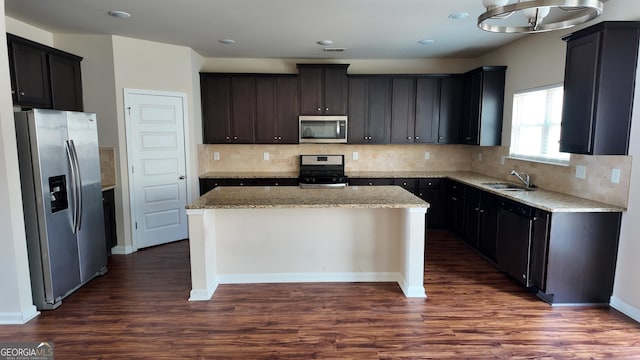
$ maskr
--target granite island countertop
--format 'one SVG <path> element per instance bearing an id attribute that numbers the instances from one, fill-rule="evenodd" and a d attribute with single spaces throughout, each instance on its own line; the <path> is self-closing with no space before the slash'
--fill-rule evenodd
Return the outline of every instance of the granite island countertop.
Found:
<path id="1" fill-rule="evenodd" d="M 270 187 L 266 186 L 244 187 L 227 187 L 223 186 L 214 188 L 187 206 L 186 209 L 225 209 L 268 208 L 428 208 L 429 204 L 401 187 L 397 186 L 349 186 L 342 188 L 310 189 L 293 186 Z"/>
<path id="2" fill-rule="evenodd" d="M 352 171 L 345 174 L 351 178 L 448 178 L 515 201 L 543 210 L 551 212 L 625 212 L 626 208 L 543 189 L 536 189 L 532 191 L 506 191 L 493 189 L 483 183 L 499 182 L 505 183 L 510 181 L 470 172 L 432 171 Z M 204 178 L 295 178 L 299 175 L 294 172 L 209 172 L 199 177 Z M 520 183 L 510 182 L 519 185 Z"/>

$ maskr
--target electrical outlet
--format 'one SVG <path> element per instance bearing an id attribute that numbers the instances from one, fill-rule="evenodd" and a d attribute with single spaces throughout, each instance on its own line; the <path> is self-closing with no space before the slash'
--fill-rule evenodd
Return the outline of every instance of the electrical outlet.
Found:
<path id="1" fill-rule="evenodd" d="M 612 168 L 611 178 L 611 182 L 617 184 L 621 181 L 620 180 L 621 170 L 619 169 L 614 168 L 613 170 Z"/>
<path id="2" fill-rule="evenodd" d="M 586 173 L 587 167 L 583 165 L 577 165 L 576 168 L 576 175 L 575 173 L 576 178 L 583 179 L 587 178 L 586 177 Z"/>
<path id="3" fill-rule="evenodd" d="M 218 161 L 219 159 L 220 161 L 220 156 L 219 152 L 214 152 L 213 154 L 214 160 Z"/>
<path id="4" fill-rule="evenodd" d="M 478 155 L 478 161 L 482 161 L 483 156 L 481 152 L 479 152 Z"/>
<path id="5" fill-rule="evenodd" d="M 357 160 L 359 159 L 359 155 L 358 152 L 352 152 L 352 160 L 356 161 Z"/>
<path id="6" fill-rule="evenodd" d="M 268 161 L 270 159 L 270 155 L 269 152 L 264 152 L 263 155 L 263 160 Z"/>
<path id="7" fill-rule="evenodd" d="M 501 165 L 505 165 L 505 162 L 506 156 L 501 156 L 501 161 L 500 159 Z"/>
<path id="8" fill-rule="evenodd" d="M 424 154 L 424 158 L 425 160 L 429 160 L 430 158 L 430 154 L 429 152 L 425 152 Z"/>

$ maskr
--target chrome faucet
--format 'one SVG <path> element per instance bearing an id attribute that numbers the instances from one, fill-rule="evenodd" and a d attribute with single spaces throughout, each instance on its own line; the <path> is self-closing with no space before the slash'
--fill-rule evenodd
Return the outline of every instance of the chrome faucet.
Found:
<path id="1" fill-rule="evenodd" d="M 512 170 L 510 174 L 515 176 L 528 188 L 532 187 L 531 183 L 531 179 L 529 174 L 522 174 L 524 175 L 524 179 L 516 170 Z"/>

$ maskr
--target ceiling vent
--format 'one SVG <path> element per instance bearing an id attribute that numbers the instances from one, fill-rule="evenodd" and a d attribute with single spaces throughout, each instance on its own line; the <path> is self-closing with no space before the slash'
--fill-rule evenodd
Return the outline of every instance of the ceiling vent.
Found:
<path id="1" fill-rule="evenodd" d="M 346 51 L 346 48 L 328 47 L 326 47 L 322 50 L 325 52 L 342 52 Z"/>

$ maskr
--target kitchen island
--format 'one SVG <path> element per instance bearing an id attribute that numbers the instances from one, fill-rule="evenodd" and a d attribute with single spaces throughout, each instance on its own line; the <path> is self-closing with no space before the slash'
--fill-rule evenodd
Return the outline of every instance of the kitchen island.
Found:
<path id="1" fill-rule="evenodd" d="M 423 281 L 425 232 L 425 213 L 430 205 L 398 186 L 363 187 L 351 186 L 339 189 L 303 189 L 292 186 L 282 187 L 217 187 L 187 206 L 189 229 L 192 288 L 189 301 L 209 300 L 219 284 L 291 282 L 397 282 L 406 297 L 426 297 Z"/>

